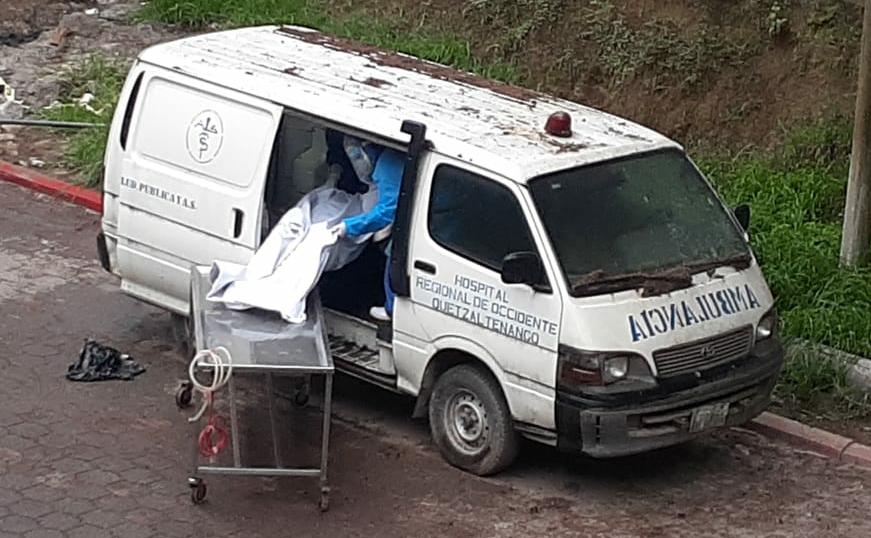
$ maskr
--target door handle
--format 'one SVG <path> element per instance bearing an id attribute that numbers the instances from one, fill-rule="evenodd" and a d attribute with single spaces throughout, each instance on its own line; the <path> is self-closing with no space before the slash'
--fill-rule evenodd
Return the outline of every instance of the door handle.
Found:
<path id="1" fill-rule="evenodd" d="M 428 262 L 422 261 L 417 259 L 414 263 L 414 268 L 422 271 L 429 274 L 435 275 L 437 271 L 436 266 Z"/>
<path id="2" fill-rule="evenodd" d="M 233 238 L 237 239 L 241 236 L 243 225 L 244 214 L 243 211 L 237 208 L 233 208 Z"/>

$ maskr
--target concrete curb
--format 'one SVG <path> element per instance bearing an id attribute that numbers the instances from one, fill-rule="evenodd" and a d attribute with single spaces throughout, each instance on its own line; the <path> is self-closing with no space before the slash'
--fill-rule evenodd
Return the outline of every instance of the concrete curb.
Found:
<path id="1" fill-rule="evenodd" d="M 0 161 L 0 180 L 10 182 L 79 205 L 97 212 L 102 212 L 102 196 L 100 192 L 74 185 L 48 177 L 31 169 L 20 167 L 4 161 Z"/>
<path id="2" fill-rule="evenodd" d="M 842 365 L 847 369 L 847 381 L 850 386 L 865 393 L 871 394 L 871 359 L 841 351 L 835 348 L 801 339 L 795 339 L 788 347 L 788 352 L 811 352 L 826 360 Z"/>
<path id="3" fill-rule="evenodd" d="M 871 468 L 871 448 L 852 439 L 817 428 L 768 412 L 765 412 L 748 424 L 748 428 L 771 438 L 782 440 L 792 445 L 801 447 L 839 461 L 864 467 Z"/>

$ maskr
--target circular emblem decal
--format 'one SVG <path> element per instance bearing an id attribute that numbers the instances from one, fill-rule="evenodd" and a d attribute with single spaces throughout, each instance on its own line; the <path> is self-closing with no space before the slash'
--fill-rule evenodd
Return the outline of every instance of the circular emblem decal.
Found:
<path id="1" fill-rule="evenodd" d="M 191 122 L 187 131 L 187 148 L 190 155 L 196 162 L 203 164 L 208 163 L 215 159 L 220 151 L 222 145 L 224 132 L 221 117 L 214 110 L 204 110 L 195 116 Z"/>

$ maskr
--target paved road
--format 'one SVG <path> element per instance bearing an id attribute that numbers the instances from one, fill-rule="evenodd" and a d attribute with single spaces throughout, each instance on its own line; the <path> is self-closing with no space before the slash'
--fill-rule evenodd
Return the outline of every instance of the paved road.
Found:
<path id="1" fill-rule="evenodd" d="M 310 479 L 211 479 L 208 503 L 195 507 L 189 503 L 185 486 L 193 432 L 172 403 L 172 392 L 185 367 L 171 345 L 168 315 L 119 294 L 114 277 L 104 274 L 92 258 L 98 216 L 7 184 L 0 184 L 0 481 L 0 537 L 199 536 L 606 536 L 610 537 L 721 536 L 871 536 L 866 510 L 871 506 L 871 474 L 771 443 L 751 433 L 733 430 L 680 447 L 631 458 L 605 462 L 560 455 L 548 449 L 528 446 L 514 469 L 494 479 L 479 479 L 445 465 L 429 443 L 425 424 L 408 420 L 412 402 L 342 378 L 337 387 L 338 404 L 331 461 L 333 508 L 323 516 L 316 510 L 317 484 Z M 134 381 L 80 384 L 64 381 L 63 374 L 87 336 L 112 344 L 146 364 L 149 370 Z M 264 419 L 252 411 L 253 431 L 265 431 Z M 288 426 L 295 433 L 303 432 L 306 416 Z M 258 455 L 263 445 L 248 443 L 249 453 Z M 258 401 L 254 391 L 247 393 L 248 402 Z"/>

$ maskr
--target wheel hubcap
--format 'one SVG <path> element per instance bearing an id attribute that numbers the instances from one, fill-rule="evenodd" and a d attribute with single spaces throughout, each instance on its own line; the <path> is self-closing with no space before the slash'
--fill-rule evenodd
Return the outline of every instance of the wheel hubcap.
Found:
<path id="1" fill-rule="evenodd" d="M 454 395 L 449 403 L 446 416 L 447 430 L 454 443 L 462 452 L 473 455 L 482 451 L 486 445 L 489 429 L 486 412 L 481 401 L 473 394 L 467 391 L 461 391 Z"/>

